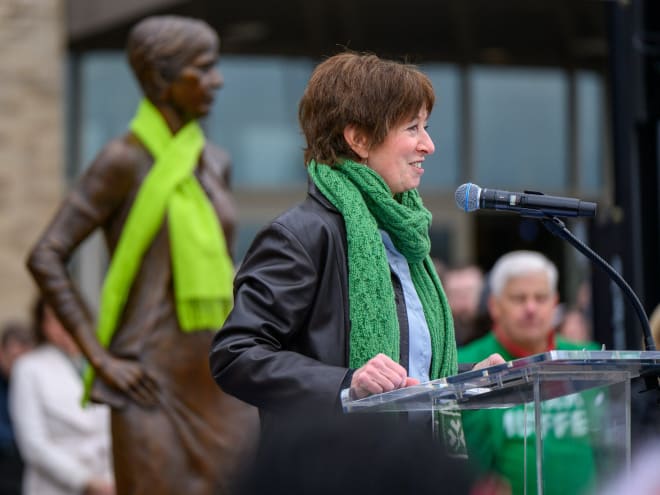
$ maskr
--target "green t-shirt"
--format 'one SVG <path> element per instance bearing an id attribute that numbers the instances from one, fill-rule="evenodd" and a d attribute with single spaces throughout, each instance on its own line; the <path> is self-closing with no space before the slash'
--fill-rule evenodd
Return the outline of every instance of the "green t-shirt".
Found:
<path id="1" fill-rule="evenodd" d="M 543 461 L 544 495 L 560 495 L 583 494 L 593 487 L 596 466 L 590 440 L 605 394 L 602 389 L 593 389 L 581 393 L 560 397 L 546 401 L 542 405 L 543 444 L 544 454 Z M 534 405 L 531 403 L 504 409 L 490 409 L 463 411 L 463 424 L 469 457 L 484 471 L 499 473 L 511 483 L 513 495 L 523 494 L 526 474 L 527 494 L 536 494 L 536 472 L 534 418 Z M 514 359 L 496 339 L 493 332 L 458 349 L 459 363 L 478 362 L 493 353 L 499 353 L 506 361 Z M 596 350 L 600 347 L 596 343 L 577 344 L 556 337 L 556 350 Z"/>

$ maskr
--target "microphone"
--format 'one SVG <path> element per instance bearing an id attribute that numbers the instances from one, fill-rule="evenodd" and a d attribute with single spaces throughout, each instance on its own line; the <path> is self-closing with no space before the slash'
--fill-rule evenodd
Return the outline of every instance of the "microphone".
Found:
<path id="1" fill-rule="evenodd" d="M 466 212 L 470 212 L 480 209 L 490 209 L 515 212 L 527 217 L 591 217 L 595 216 L 597 204 L 572 198 L 545 195 L 539 192 L 527 191 L 522 193 L 484 188 L 472 183 L 467 183 L 458 187 L 455 193 L 455 198 L 457 206 Z"/>

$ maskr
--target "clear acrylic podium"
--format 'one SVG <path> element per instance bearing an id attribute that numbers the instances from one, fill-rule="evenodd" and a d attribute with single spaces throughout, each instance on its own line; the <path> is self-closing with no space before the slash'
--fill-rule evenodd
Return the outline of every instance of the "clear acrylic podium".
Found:
<path id="1" fill-rule="evenodd" d="M 591 425 L 592 443 L 597 467 L 605 473 L 631 466 L 631 431 L 631 379 L 641 376 L 655 376 L 660 370 L 660 351 L 584 351 L 552 351 L 515 360 L 480 370 L 466 372 L 414 386 L 343 403 L 344 411 L 350 413 L 369 412 L 456 411 L 472 409 L 505 408 L 524 404 L 534 419 L 532 425 L 534 432 L 527 448 L 534 449 L 535 467 L 521 462 L 521 469 L 535 469 L 537 483 L 536 494 L 543 494 L 543 436 L 535 433 L 544 431 L 542 410 L 544 401 L 594 389 L 602 389 L 607 399 L 599 407 L 598 421 Z"/>

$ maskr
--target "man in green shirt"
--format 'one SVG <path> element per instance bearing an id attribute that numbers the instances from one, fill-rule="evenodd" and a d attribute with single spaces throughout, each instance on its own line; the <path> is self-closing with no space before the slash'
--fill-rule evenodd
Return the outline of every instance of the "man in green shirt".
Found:
<path id="1" fill-rule="evenodd" d="M 488 308 L 493 322 L 493 330 L 483 337 L 459 349 L 459 362 L 475 362 L 497 352 L 507 361 L 553 350 L 599 349 L 596 343 L 572 343 L 554 334 L 553 320 L 558 301 L 557 286 L 557 270 L 554 264 L 540 253 L 529 251 L 515 251 L 502 256 L 490 271 Z M 544 453 L 543 476 L 544 495 L 583 494 L 594 485 L 595 464 L 590 435 L 594 418 L 592 410 L 603 401 L 603 393 L 596 390 L 557 398 L 544 402 L 542 406 L 542 420 Z M 534 408 L 532 403 L 505 409 L 473 410 L 462 413 L 469 457 L 483 470 L 505 479 L 510 483 L 513 494 L 536 494 L 536 481 Z"/>

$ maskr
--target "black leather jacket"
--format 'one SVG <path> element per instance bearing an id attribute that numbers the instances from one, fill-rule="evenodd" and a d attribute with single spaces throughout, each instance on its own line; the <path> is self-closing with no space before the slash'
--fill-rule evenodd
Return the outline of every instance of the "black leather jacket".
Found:
<path id="1" fill-rule="evenodd" d="M 310 184 L 307 199 L 283 214 L 257 234 L 236 276 L 234 309 L 215 338 L 210 355 L 211 371 L 217 383 L 227 392 L 260 408 L 262 417 L 291 408 L 320 407 L 325 410 L 338 409 L 341 389 L 348 386 L 353 372 L 348 368 L 350 323 L 349 317 L 346 234 L 343 217 L 314 185 Z M 401 355 L 407 358 L 407 321 L 402 291 L 399 281 L 394 275 L 393 280 L 402 337 Z"/>

